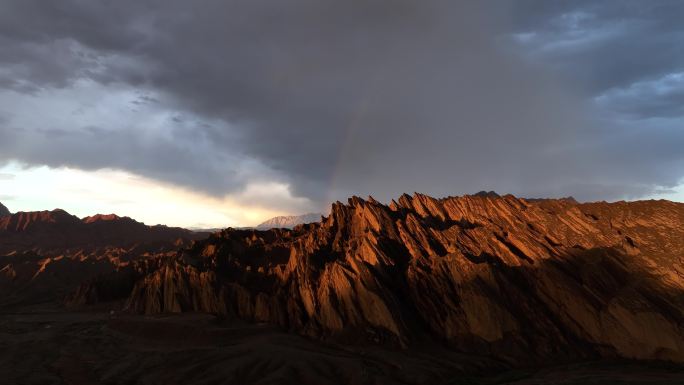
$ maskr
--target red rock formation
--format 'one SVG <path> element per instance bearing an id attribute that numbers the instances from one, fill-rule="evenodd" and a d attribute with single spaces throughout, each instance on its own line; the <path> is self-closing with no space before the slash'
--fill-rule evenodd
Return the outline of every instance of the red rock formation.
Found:
<path id="1" fill-rule="evenodd" d="M 144 313 L 200 311 L 235 315 L 243 319 L 276 324 L 288 330 L 319 338 L 386 343 L 405 346 L 427 340 L 442 340 L 459 350 L 492 355 L 515 362 L 552 361 L 599 357 L 619 357 L 684 361 L 684 204 L 658 201 L 577 204 L 571 199 L 526 201 L 509 195 L 501 197 L 490 194 L 439 199 L 419 194 L 404 195 L 386 207 L 373 199 L 351 198 L 348 204 L 334 203 L 330 215 L 320 223 L 301 225 L 292 230 L 227 230 L 216 234 L 169 259 L 137 270 L 141 278 L 133 285 L 127 308 Z"/>
<path id="2" fill-rule="evenodd" d="M 114 214 L 96 214 L 96 215 L 83 218 L 82 221 L 87 224 L 94 223 L 100 221 L 114 221 L 121 220 L 122 218 Z"/>

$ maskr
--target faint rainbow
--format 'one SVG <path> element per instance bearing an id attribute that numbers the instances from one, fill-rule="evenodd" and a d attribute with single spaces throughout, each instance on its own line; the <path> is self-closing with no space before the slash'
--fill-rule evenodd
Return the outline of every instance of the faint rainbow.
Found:
<path id="1" fill-rule="evenodd" d="M 362 126 L 362 122 L 370 107 L 373 96 L 377 87 L 381 80 L 380 71 L 376 71 L 376 75 L 369 81 L 360 96 L 357 104 L 350 115 L 348 124 L 344 130 L 344 135 L 330 179 L 326 196 L 326 201 L 329 203 L 336 201 L 334 194 L 338 189 L 339 178 L 346 160 L 349 149 Z"/>

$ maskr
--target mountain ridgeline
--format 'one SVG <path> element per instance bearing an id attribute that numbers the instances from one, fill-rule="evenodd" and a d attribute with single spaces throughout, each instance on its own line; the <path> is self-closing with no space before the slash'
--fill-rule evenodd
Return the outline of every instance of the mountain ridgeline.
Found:
<path id="1" fill-rule="evenodd" d="M 79 252 L 86 253 L 110 247 L 130 248 L 136 246 L 144 246 L 153 249 L 160 247 L 173 247 L 175 243 L 182 244 L 183 240 L 198 239 L 198 235 L 189 230 L 164 226 L 147 226 L 128 217 L 120 217 L 116 215 L 95 215 L 81 219 L 60 209 L 50 211 L 20 212 L 0 218 L 0 255 L 15 252 L 33 251 L 43 255 L 58 255 Z"/>
<path id="2" fill-rule="evenodd" d="M 128 311 L 149 314 L 168 312 L 206 312 L 276 325 L 285 330 L 323 340 L 408 347 L 418 344 L 440 343 L 462 352 L 492 356 L 510 363 L 542 363 L 601 358 L 660 359 L 684 362 L 684 204 L 662 201 L 578 203 L 571 199 L 522 199 L 509 195 L 484 194 L 438 199 L 416 193 L 385 205 L 372 199 L 350 198 L 347 204 L 337 202 L 320 222 L 267 231 L 226 229 L 173 254 L 145 261 L 83 284 L 67 301 L 73 305 L 107 301 L 120 294 Z"/>

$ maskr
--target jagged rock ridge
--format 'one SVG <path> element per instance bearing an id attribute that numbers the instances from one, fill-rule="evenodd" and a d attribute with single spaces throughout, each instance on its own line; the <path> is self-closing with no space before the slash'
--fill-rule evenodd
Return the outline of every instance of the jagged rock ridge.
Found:
<path id="1" fill-rule="evenodd" d="M 322 214 L 318 213 L 308 213 L 308 214 L 288 216 L 277 216 L 269 219 L 260 224 L 256 228 L 259 230 L 267 230 L 275 228 L 286 228 L 291 229 L 297 225 L 316 222 L 321 220 Z"/>
<path id="2" fill-rule="evenodd" d="M 293 230 L 224 230 L 166 260 L 140 267 L 126 277 L 131 292 L 126 306 L 133 311 L 147 313 L 197 311 L 236 315 L 240 318 L 279 325 L 284 329 L 319 338 L 332 338 L 409 346 L 424 340 L 443 341 L 462 351 L 492 355 L 513 362 L 544 362 L 605 357 L 684 360 L 684 204 L 656 201 L 578 204 L 569 200 L 540 200 L 532 202 L 510 196 L 469 196 L 438 199 L 417 193 L 383 205 L 372 199 L 351 198 L 347 204 L 334 203 L 330 215 L 319 223 L 296 226 Z M 81 289 L 92 303 L 109 284 L 96 281 Z"/>

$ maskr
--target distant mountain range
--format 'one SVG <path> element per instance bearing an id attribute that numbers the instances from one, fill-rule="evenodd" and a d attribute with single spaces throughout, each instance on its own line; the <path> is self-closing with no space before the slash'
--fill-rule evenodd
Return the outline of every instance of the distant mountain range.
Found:
<path id="1" fill-rule="evenodd" d="M 239 230 L 249 230 L 253 229 L 260 230 L 267 230 L 275 228 L 282 228 L 291 229 L 300 224 L 311 223 L 320 221 L 323 214 L 317 213 L 307 213 L 309 214 L 285 216 L 276 216 L 265 221 L 256 226 L 231 226 L 232 229 Z M 198 227 L 191 227 L 190 229 L 197 232 L 214 233 L 225 229 L 225 227 L 218 228 Z"/>
<path id="2" fill-rule="evenodd" d="M 320 221 L 323 214 L 317 213 L 308 213 L 308 214 L 288 216 L 277 216 L 270 219 L 258 225 L 255 229 L 262 230 L 266 230 L 274 228 L 286 228 L 291 229 L 300 224 L 311 223 Z"/>
<path id="3" fill-rule="evenodd" d="M 97 215 L 80 219 L 60 209 L 49 211 L 27 212 L 20 212 L 0 217 L 0 255 L 10 252 L 32 251 L 47 255 L 57 255 L 70 250 L 79 250 L 85 252 L 108 247 L 128 248 L 136 246 L 168 244 L 172 245 L 178 240 L 199 238 L 196 232 L 180 228 L 169 227 L 161 225 L 149 226 L 127 217 L 120 217 L 114 214 L 106 215 Z"/>

